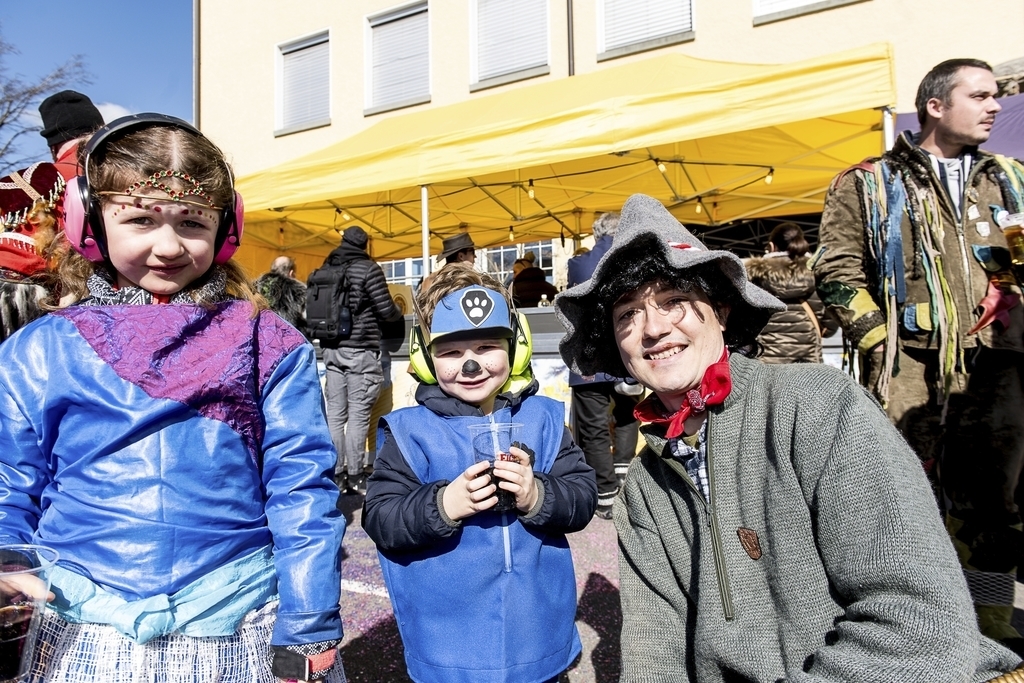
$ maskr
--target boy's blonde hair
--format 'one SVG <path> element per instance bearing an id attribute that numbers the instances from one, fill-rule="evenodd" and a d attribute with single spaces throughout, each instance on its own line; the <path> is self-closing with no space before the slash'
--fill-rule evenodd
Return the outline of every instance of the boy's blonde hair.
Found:
<path id="1" fill-rule="evenodd" d="M 91 193 L 123 192 L 134 183 L 147 178 L 158 172 L 170 170 L 185 172 L 204 189 L 217 207 L 232 206 L 234 202 L 233 183 L 231 170 L 221 150 L 207 138 L 173 126 L 156 124 L 135 130 L 106 142 L 89 155 L 88 170 Z M 57 260 L 55 286 L 50 288 L 52 294 L 45 302 L 46 307 L 52 309 L 88 296 L 87 279 L 99 268 L 107 268 L 106 264 L 92 264 L 73 249 L 61 234 L 50 251 Z M 269 308 L 267 302 L 253 289 L 248 276 L 239 264 L 230 262 L 213 267 L 202 277 L 185 287 L 194 291 L 205 282 L 214 268 L 220 268 L 227 277 L 227 293 L 230 297 L 249 301 L 253 306 L 254 313 Z M 178 190 L 187 189 L 183 181 L 175 177 L 163 178 L 164 183 Z M 79 152 L 84 156 L 84 144 Z"/>
<path id="2" fill-rule="evenodd" d="M 429 331 L 432 321 L 435 308 L 446 295 L 470 286 L 477 286 L 492 290 L 502 295 L 508 305 L 510 312 L 515 315 L 512 300 L 506 288 L 493 276 L 476 271 L 471 264 L 464 262 L 451 262 L 429 276 L 415 299 L 415 312 L 422 330 Z"/>

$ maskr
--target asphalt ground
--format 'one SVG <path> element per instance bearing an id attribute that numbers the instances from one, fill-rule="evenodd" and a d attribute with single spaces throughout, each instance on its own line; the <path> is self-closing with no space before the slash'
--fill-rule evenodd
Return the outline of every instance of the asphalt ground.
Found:
<path id="1" fill-rule="evenodd" d="M 407 682 L 402 645 L 384 584 L 374 544 L 360 527 L 362 496 L 342 495 L 339 505 L 349 522 L 343 544 L 342 583 L 342 614 L 345 632 L 341 653 L 348 680 L 352 683 Z M 576 620 L 583 646 L 582 655 L 568 671 L 571 683 L 615 683 L 620 674 L 619 640 L 621 613 L 619 604 L 616 537 L 612 522 L 595 517 L 585 529 L 569 536 L 576 574 L 578 602 Z"/>

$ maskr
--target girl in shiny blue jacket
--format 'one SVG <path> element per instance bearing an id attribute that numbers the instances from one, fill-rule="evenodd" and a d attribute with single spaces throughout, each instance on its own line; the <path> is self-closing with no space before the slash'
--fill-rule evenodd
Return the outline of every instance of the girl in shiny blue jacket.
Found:
<path id="1" fill-rule="evenodd" d="M 154 113 L 117 119 L 97 132 L 84 149 L 86 176 L 71 180 L 65 199 L 66 243 L 59 267 L 65 300 L 76 300 L 17 332 L 0 347 L 0 543 L 36 543 L 56 548 L 61 558 L 51 580 L 54 598 L 43 616 L 40 646 L 32 680 L 102 683 L 205 681 L 270 683 L 282 679 L 345 681 L 335 650 L 343 635 L 339 611 L 341 539 L 346 525 L 336 509 L 338 492 L 330 477 L 336 457 L 324 416 L 313 348 L 254 295 L 242 270 L 229 260 L 241 237 L 242 207 L 222 152 L 188 123 Z"/>

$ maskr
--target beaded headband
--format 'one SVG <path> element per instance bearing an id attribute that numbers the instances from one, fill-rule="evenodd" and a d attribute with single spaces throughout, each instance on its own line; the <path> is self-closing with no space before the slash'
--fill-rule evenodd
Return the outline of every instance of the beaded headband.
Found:
<path id="1" fill-rule="evenodd" d="M 202 198 L 213 208 L 214 202 L 211 196 L 199 182 L 186 173 L 172 170 L 164 170 L 156 172 L 144 181 L 137 181 L 127 188 L 122 194 L 130 196 L 137 191 L 143 188 L 152 188 L 165 192 L 173 201 L 181 201 L 187 196 L 193 196 Z M 176 178 L 192 185 L 181 191 L 175 190 L 162 181 L 163 178 Z"/>

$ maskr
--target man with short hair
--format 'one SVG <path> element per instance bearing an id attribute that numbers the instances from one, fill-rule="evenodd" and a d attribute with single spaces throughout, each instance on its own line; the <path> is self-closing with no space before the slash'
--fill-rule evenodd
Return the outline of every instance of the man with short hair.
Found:
<path id="1" fill-rule="evenodd" d="M 1024 306 L 1001 224 L 1007 215 L 1024 211 L 1021 191 L 1024 169 L 1015 161 L 977 149 L 987 140 L 1000 107 L 995 98 L 997 87 L 990 65 L 976 59 L 952 59 L 935 66 L 920 83 L 916 99 L 921 134 L 902 133 L 891 151 L 844 171 L 833 182 L 826 200 L 820 232 L 820 249 L 813 264 L 821 299 L 839 318 L 846 338 L 860 353 L 862 382 L 875 394 L 939 485 L 948 504 L 947 526 L 961 559 L 984 633 L 1023 653 L 1024 641 L 1011 624 L 1017 563 L 1024 544 L 1016 498 L 1024 453 Z"/>
<path id="2" fill-rule="evenodd" d="M 279 256 L 273 261 L 270 271 L 260 276 L 254 283 L 255 288 L 268 302 L 271 308 L 290 324 L 301 332 L 306 333 L 305 307 L 306 301 L 306 285 L 295 278 L 295 262 L 290 256 Z"/>
<path id="3" fill-rule="evenodd" d="M 325 265 L 345 268 L 349 287 L 347 300 L 352 314 L 352 330 L 349 337 L 327 344 L 321 342 L 326 370 L 325 394 L 328 423 L 339 456 L 335 477 L 343 491 L 350 494 L 365 494 L 365 483 L 369 461 L 366 457 L 365 446 L 371 411 L 378 396 L 383 380 L 380 344 L 381 339 L 380 322 L 396 320 L 403 316 L 390 295 L 383 271 L 368 255 L 369 236 L 359 225 L 345 228 L 341 245 L 332 251 L 325 261 Z"/>

